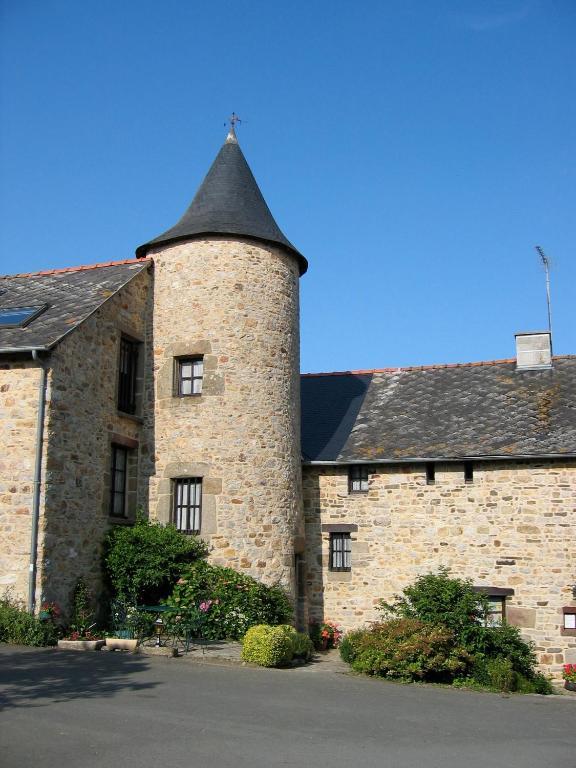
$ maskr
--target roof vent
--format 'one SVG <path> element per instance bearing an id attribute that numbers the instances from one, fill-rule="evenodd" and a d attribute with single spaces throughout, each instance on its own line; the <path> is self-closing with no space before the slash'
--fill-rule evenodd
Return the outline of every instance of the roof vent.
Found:
<path id="1" fill-rule="evenodd" d="M 551 334 L 548 332 L 527 332 L 515 334 L 516 342 L 517 370 L 533 370 L 550 369 L 552 365 Z"/>

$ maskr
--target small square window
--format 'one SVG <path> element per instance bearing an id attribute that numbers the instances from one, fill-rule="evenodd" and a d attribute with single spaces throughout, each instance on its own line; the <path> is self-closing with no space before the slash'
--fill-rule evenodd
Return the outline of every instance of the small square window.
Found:
<path id="1" fill-rule="evenodd" d="M 357 493 L 368 492 L 369 488 L 369 480 L 368 467 L 364 465 L 351 465 L 349 468 L 349 493 Z"/>
<path id="2" fill-rule="evenodd" d="M 126 511 L 126 498 L 127 480 L 129 451 L 125 447 L 112 444 L 112 451 L 111 485 L 110 514 L 113 517 L 122 518 L 127 516 Z"/>
<path id="3" fill-rule="evenodd" d="M 178 396 L 182 397 L 198 395 L 202 394 L 203 380 L 203 358 L 178 358 L 176 368 L 177 386 L 176 388 Z"/>
<path id="4" fill-rule="evenodd" d="M 178 478 L 173 481 L 173 522 L 177 529 L 183 533 L 190 534 L 199 534 L 201 527 L 202 478 Z"/>
<path id="5" fill-rule="evenodd" d="M 330 554 L 329 567 L 331 571 L 351 571 L 351 538 L 350 533 L 340 532 L 330 533 Z"/>
<path id="6" fill-rule="evenodd" d="M 576 630 L 576 612 L 574 613 L 564 613 L 564 629 Z"/>

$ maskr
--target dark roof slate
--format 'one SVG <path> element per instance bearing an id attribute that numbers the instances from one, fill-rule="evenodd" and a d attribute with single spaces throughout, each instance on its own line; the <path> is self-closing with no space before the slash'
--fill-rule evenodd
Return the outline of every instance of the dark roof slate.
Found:
<path id="1" fill-rule="evenodd" d="M 0 353 L 12 350 L 49 349 L 76 327 L 113 295 L 149 265 L 148 261 L 131 259 L 121 262 L 11 276 L 0 276 L 0 308 L 48 304 L 48 308 L 24 328 L 0 328 Z"/>
<path id="2" fill-rule="evenodd" d="M 137 248 L 136 255 L 141 258 L 152 248 L 207 234 L 227 234 L 244 236 L 282 246 L 298 259 L 301 274 L 307 271 L 307 261 L 284 235 L 275 221 L 264 199 L 250 168 L 234 135 L 229 134 L 189 207 L 179 221 L 171 228 L 159 236 Z"/>
<path id="3" fill-rule="evenodd" d="M 302 446 L 304 461 L 366 462 L 517 456 L 576 455 L 576 356 L 555 358 L 552 370 L 517 371 L 515 361 L 508 361 L 452 366 L 437 366 L 356 373 L 302 376 Z"/>

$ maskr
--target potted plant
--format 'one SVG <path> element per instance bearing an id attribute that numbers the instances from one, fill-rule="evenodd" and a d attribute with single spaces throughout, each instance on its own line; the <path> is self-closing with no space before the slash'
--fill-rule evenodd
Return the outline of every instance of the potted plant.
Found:
<path id="1" fill-rule="evenodd" d="M 38 616 L 39 619 L 43 621 L 53 620 L 59 618 L 61 615 L 61 610 L 56 602 L 43 601 L 41 604 Z"/>
<path id="2" fill-rule="evenodd" d="M 576 664 L 565 664 L 563 669 L 563 673 L 564 685 L 565 689 L 576 692 Z"/>
<path id="3" fill-rule="evenodd" d="M 83 579 L 79 578 L 76 583 L 72 596 L 72 608 L 71 621 L 68 633 L 63 639 L 58 641 L 58 647 L 67 650 L 99 650 L 105 645 L 105 640 L 98 636 L 94 630 L 96 624 L 93 620 L 92 597 Z"/>
<path id="4" fill-rule="evenodd" d="M 322 623 L 311 623 L 310 628 L 309 635 L 316 649 L 323 651 L 337 647 L 343 634 L 342 629 L 334 622 L 326 621 Z"/>

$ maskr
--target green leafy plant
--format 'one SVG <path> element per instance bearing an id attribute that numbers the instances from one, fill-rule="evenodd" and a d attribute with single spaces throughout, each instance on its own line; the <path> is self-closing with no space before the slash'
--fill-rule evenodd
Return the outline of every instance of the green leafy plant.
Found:
<path id="1" fill-rule="evenodd" d="M 469 659 L 464 675 L 457 671 L 455 678 L 458 684 L 485 687 L 494 690 L 550 693 L 552 689 L 548 679 L 535 670 L 537 662 L 533 644 L 522 639 L 518 628 L 504 623 L 498 626 L 486 626 L 488 606 L 487 599 L 475 591 L 471 581 L 450 577 L 448 569 L 442 568 L 438 572 L 421 576 L 391 603 L 380 601 L 380 609 L 386 617 L 394 617 L 421 621 L 442 631 L 448 630 L 452 633 L 454 649 L 463 648 Z M 356 652 L 359 638 L 352 636 L 344 652 L 352 659 L 351 664 L 357 663 Z"/>
<path id="2" fill-rule="evenodd" d="M 563 672 L 562 676 L 565 681 L 573 682 L 576 683 L 576 664 L 565 664 L 563 667 Z"/>
<path id="3" fill-rule="evenodd" d="M 114 598 L 119 598 L 132 605 L 142 604 L 155 605 L 170 594 L 171 589 L 185 567 L 196 560 L 207 555 L 207 544 L 195 536 L 188 536 L 181 533 L 172 525 L 164 526 L 159 523 L 152 523 L 140 515 L 133 527 L 114 526 L 105 539 L 103 564 L 107 582 Z"/>
<path id="4" fill-rule="evenodd" d="M 77 579 L 72 595 L 71 602 L 72 607 L 71 616 L 69 627 L 69 639 L 78 639 L 83 638 L 90 639 L 94 639 L 92 630 L 95 628 L 93 601 L 92 595 L 82 577 Z"/>
<path id="5" fill-rule="evenodd" d="M 440 568 L 437 573 L 431 573 L 418 577 L 415 582 L 404 589 L 402 595 L 397 595 L 394 602 L 390 603 L 380 600 L 379 609 L 385 618 L 392 617 L 413 618 L 427 623 L 443 626 L 452 631 L 459 642 L 469 650 L 475 649 L 476 645 L 483 645 L 479 639 L 487 616 L 488 604 L 486 597 L 474 590 L 472 581 L 451 577 L 448 568 Z"/>
<path id="6" fill-rule="evenodd" d="M 370 628 L 349 634 L 344 645 L 344 654 L 355 671 L 396 679 L 410 681 L 427 680 L 441 682 L 449 682 L 468 668 L 471 662 L 471 658 L 464 648 L 456 644 L 453 632 L 449 629 L 409 618 L 399 618 L 373 624 Z"/>
<path id="7" fill-rule="evenodd" d="M 53 622 L 41 620 L 27 612 L 23 604 L 19 601 L 14 599 L 8 590 L 0 599 L 0 642 L 20 645 L 35 646 L 48 646 L 55 645 L 58 639 L 58 632 Z"/>
<path id="8" fill-rule="evenodd" d="M 167 602 L 183 616 L 202 601 L 211 600 L 211 606 L 204 623 L 204 636 L 209 639 L 219 639 L 224 638 L 237 639 L 242 638 L 250 627 L 260 624 L 279 625 L 291 618 L 293 610 L 289 597 L 281 588 L 274 586 L 267 586 L 249 576 L 241 574 L 232 569 L 211 565 L 205 561 L 199 560 L 184 569 Z"/>
<path id="9" fill-rule="evenodd" d="M 314 651 L 314 646 L 310 638 L 307 634 L 294 631 L 295 632 L 291 635 L 292 649 L 293 657 L 307 661 L 311 659 Z"/>
<path id="10" fill-rule="evenodd" d="M 284 665 L 290 662 L 293 657 L 293 637 L 295 630 L 287 625 L 272 626 L 266 625 L 256 625 L 248 630 L 243 640 L 242 660 L 266 667 L 275 667 Z"/>

